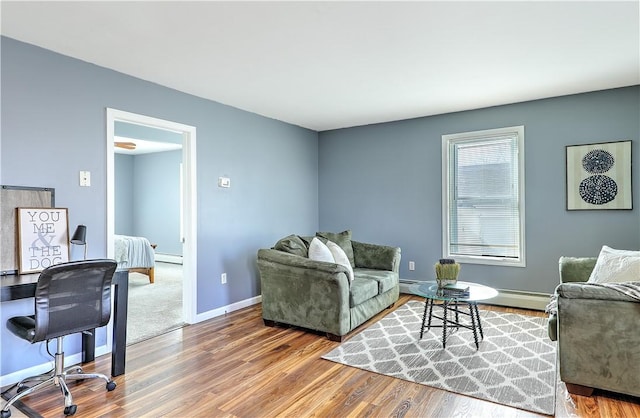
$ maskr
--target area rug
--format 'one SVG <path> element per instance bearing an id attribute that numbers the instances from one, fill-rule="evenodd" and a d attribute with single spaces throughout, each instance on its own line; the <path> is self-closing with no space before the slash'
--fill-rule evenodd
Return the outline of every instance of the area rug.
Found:
<path id="1" fill-rule="evenodd" d="M 480 310 L 480 315 L 485 337 L 476 351 L 472 331 L 462 328 L 453 332 L 447 339 L 446 348 L 442 347 L 442 328 L 433 328 L 425 333 L 423 339 L 419 339 L 424 303 L 419 301 L 410 301 L 370 326 L 322 357 L 335 362 L 485 400 L 534 412 L 553 415 L 555 408 L 556 374 L 556 356 L 555 343 L 548 339 L 545 327 L 546 318 Z M 443 322 L 434 318 L 432 324 L 438 325 Z"/>
<path id="2" fill-rule="evenodd" d="M 184 325 L 182 305 L 183 294 L 182 285 L 183 276 L 182 271 L 182 265 L 176 264 L 157 262 L 155 269 L 155 283 L 149 283 L 148 276 L 140 273 L 129 273 L 129 295 L 127 329 L 127 345 L 131 345 L 181 327 Z"/>

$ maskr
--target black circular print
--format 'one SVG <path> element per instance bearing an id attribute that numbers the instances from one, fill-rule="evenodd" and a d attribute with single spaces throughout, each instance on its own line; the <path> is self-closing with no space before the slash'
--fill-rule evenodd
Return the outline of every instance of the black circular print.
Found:
<path id="1" fill-rule="evenodd" d="M 615 161 L 613 155 L 607 151 L 600 149 L 594 149 L 585 154 L 582 160 L 582 164 L 584 169 L 588 172 L 592 174 L 600 174 L 606 172 L 611 169 Z"/>
<path id="2" fill-rule="evenodd" d="M 579 190 L 579 194 L 584 201 L 591 204 L 600 205 L 605 204 L 613 200 L 617 194 L 617 183 L 611 178 L 604 175 L 594 175 L 585 179 L 580 183 Z"/>

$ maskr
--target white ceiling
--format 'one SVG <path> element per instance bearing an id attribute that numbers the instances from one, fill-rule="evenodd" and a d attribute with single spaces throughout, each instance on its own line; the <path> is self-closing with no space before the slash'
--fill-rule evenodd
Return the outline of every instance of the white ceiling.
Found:
<path id="1" fill-rule="evenodd" d="M 640 84 L 640 57 L 639 1 L 620 2 L 603 1 L 439 2 L 237 2 L 118 2 L 21 2 L 1 1 L 1 34 L 168 87 L 317 131 L 438 114 L 563 95 Z"/>

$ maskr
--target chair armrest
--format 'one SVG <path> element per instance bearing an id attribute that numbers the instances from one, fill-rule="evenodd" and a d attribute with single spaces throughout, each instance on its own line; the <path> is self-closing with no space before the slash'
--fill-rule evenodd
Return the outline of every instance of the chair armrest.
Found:
<path id="1" fill-rule="evenodd" d="M 589 278 L 595 266 L 597 258 L 595 257 L 563 257 L 565 256 L 559 258 L 559 267 L 560 281 L 561 283 L 576 282 L 586 282 Z"/>
<path id="2" fill-rule="evenodd" d="M 397 247 L 386 246 L 352 241 L 354 255 L 355 267 L 393 271 L 394 272 L 399 273 L 401 254 L 401 249 Z"/>

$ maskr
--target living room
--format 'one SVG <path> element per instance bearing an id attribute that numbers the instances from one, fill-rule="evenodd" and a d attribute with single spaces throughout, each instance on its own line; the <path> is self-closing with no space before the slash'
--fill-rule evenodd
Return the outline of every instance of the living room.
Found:
<path id="1" fill-rule="evenodd" d="M 551 294 L 558 282 L 559 256 L 596 256 L 603 245 L 632 250 L 640 248 L 640 217 L 637 205 L 631 210 L 568 211 L 566 207 L 566 146 L 632 140 L 632 159 L 638 160 L 640 97 L 637 37 L 624 45 L 618 53 L 629 57 L 627 67 L 613 68 L 597 77 L 591 72 L 592 88 L 574 87 L 582 73 L 563 76 L 558 62 L 558 77 L 546 91 L 528 91 L 530 100 L 487 103 L 488 91 L 468 96 L 467 106 L 437 113 L 392 117 L 386 113 L 375 121 L 352 124 L 337 120 L 330 128 L 307 126 L 225 104 L 226 97 L 211 101 L 193 92 L 164 87 L 161 78 L 131 74 L 88 59 L 78 59 L 43 46 L 46 42 L 29 39 L 28 31 L 12 33 L 6 21 L 26 14 L 44 20 L 54 6 L 2 4 L 2 161 L 1 184 L 55 188 L 56 206 L 69 208 L 69 227 L 84 223 L 90 230 L 88 256 L 92 258 L 107 256 L 106 107 L 190 125 L 197 128 L 197 263 L 193 271 L 196 317 L 214 316 L 260 297 L 260 280 L 256 265 L 256 250 L 270 246 L 287 234 L 313 235 L 316 231 L 352 230 L 355 240 L 402 247 L 401 280 L 423 280 L 432 276 L 434 264 L 442 255 L 442 135 L 520 125 L 525 126 L 526 268 L 464 264 L 461 277 L 498 288 L 535 296 Z M 578 52 L 581 42 L 597 45 L 581 53 L 596 65 L 613 58 L 607 54 L 620 45 L 595 44 L 606 27 L 637 34 L 637 3 L 623 2 L 607 6 L 595 2 L 586 15 L 601 25 L 595 29 L 587 22 L 583 31 L 550 37 L 557 48 L 548 58 Z M 40 365 L 48 361 L 39 346 L 17 342 L 2 325 L 2 379 Z M 28 313 L 34 307 L 27 300 L 2 303 L 1 325 L 12 315 Z M 512 58 L 513 50 L 489 59 L 508 62 L 545 58 L 544 51 L 527 51 Z M 555 28 L 588 5 L 577 3 L 554 20 Z M 92 187 L 78 186 L 78 171 L 92 172 Z M 259 78 L 247 78 L 244 96 L 260 89 Z M 68 338 L 68 353 L 79 353 L 79 339 Z M 633 170 L 632 195 L 640 196 L 640 180 Z M 470 70 L 460 84 L 470 83 L 481 74 Z M 328 107 L 339 109 L 348 100 L 338 96 Z M 32 26 L 51 25 L 54 32 L 57 19 L 34 22 Z M 231 178 L 231 188 L 218 187 L 219 177 Z M 107 16 L 120 12 L 102 5 Z M 211 85 L 226 83 L 223 79 L 210 78 Z M 144 48 L 142 41 L 131 44 L 130 49 Z M 510 89 L 528 84 L 527 76 Z M 528 50 L 528 45 L 516 44 L 515 50 Z M 528 61 L 524 67 L 535 67 L 539 61 Z M 636 22 L 629 30 L 626 15 Z M 443 64 L 440 73 L 455 71 Z M 610 11 L 597 13 L 599 7 L 612 7 Z M 98 335 L 99 342 L 105 342 L 105 330 Z M 415 270 L 409 270 L 408 260 L 415 262 Z M 491 81 L 489 90 L 498 88 L 498 83 Z M 474 46 L 463 47 L 470 56 Z M 370 95 L 376 96 L 376 88 L 369 87 Z M 322 101 L 309 96 L 307 102 Z M 228 283 L 220 283 L 224 272 Z M 324 71 L 341 71 L 333 66 Z M 234 72 L 232 60 L 227 71 Z"/>

